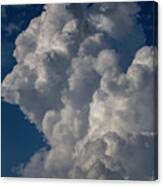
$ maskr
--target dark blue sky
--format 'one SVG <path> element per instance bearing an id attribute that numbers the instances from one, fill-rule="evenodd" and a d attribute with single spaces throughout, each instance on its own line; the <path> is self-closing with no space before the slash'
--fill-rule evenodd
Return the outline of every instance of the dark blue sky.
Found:
<path id="1" fill-rule="evenodd" d="M 39 134 L 34 125 L 28 123 L 30 122 L 26 120 L 23 114 L 20 110 L 18 106 L 12 105 L 2 101 L 1 105 L 2 107 L 2 116 L 1 120 L 2 124 L 2 136 L 1 134 L 2 142 L 2 165 L 1 172 L 2 176 L 18 176 L 16 172 L 13 171 L 13 168 L 23 163 L 27 162 L 33 153 L 38 149 L 46 145 L 43 141 L 41 134 Z M 12 55 L 13 51 L 15 47 L 15 40 L 18 34 L 27 27 L 29 23 L 32 18 L 38 16 L 41 12 L 43 8 L 43 5 L 30 5 L 26 6 L 2 6 L 2 38 L 1 59 L 2 63 L 1 76 L 3 80 L 6 75 L 11 71 L 16 62 Z"/>
<path id="2" fill-rule="evenodd" d="M 6 103 L 2 100 L 1 107 L 2 105 L 2 116 L 1 120 L 2 126 L 2 136 L 1 134 L 2 142 L 2 172 L 1 170 L 2 176 L 20 176 L 16 173 L 12 169 L 22 163 L 26 163 L 35 151 L 43 147 L 47 146 L 43 139 L 42 134 L 39 134 L 34 125 L 28 123 L 30 122 L 26 120 L 23 114 L 20 110 L 18 106 L 12 105 Z M 12 71 L 13 67 L 16 63 L 15 59 L 11 56 L 15 47 L 15 40 L 19 33 L 23 31 L 28 25 L 31 19 L 39 15 L 43 9 L 43 5 L 17 5 L 11 6 L 2 6 L 1 17 L 2 28 L 1 51 L 1 62 L 2 60 L 1 73 L 2 81 L 7 74 Z M 143 25 L 143 28 L 146 35 L 146 42 L 143 44 L 152 45 L 158 44 L 154 37 L 154 26 L 151 26 L 153 22 L 155 7 L 154 9 L 152 0 L 151 3 L 142 2 L 138 4 L 142 7 L 142 9 L 138 17 L 139 23 Z M 92 7 L 94 3 L 90 3 L 87 7 L 88 9 Z"/>

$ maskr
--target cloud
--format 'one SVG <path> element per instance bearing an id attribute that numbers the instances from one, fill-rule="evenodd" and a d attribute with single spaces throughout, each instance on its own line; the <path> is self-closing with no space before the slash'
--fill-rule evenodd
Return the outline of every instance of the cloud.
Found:
<path id="1" fill-rule="evenodd" d="M 155 136 L 153 111 L 154 109 L 154 97 L 153 92 L 155 64 L 153 60 L 156 51 L 153 47 L 147 46 L 140 48 L 143 44 L 145 38 L 141 27 L 137 22 L 135 16 L 140 9 L 136 3 L 99 3 L 93 5 L 90 9 L 86 9 L 85 5 L 79 4 L 46 5 L 40 17 L 34 18 L 29 25 L 27 29 L 18 36 L 14 53 L 17 63 L 13 70 L 5 79 L 2 84 L 2 95 L 5 100 L 10 103 L 19 105 L 22 111 L 29 120 L 37 126 L 38 130 L 42 131 L 50 147 L 48 150 L 44 149 L 35 153 L 27 164 L 21 167 L 21 176 L 32 177 L 86 178 L 107 179 L 154 179 L 153 151 L 154 147 L 153 141 Z M 131 64 L 126 72 L 123 68 L 124 64 Z"/>
<path id="2" fill-rule="evenodd" d="M 132 64 L 128 69 L 127 73 L 124 73 L 114 69 L 115 67 L 109 67 L 109 71 L 108 69 L 101 79 L 100 84 L 100 88 L 94 93 L 93 97 L 93 101 L 90 105 L 90 125 L 97 131 L 97 135 L 100 134 L 100 129 L 104 132 L 110 131 L 118 133 L 121 135 L 126 132 L 127 133 L 133 133 L 137 134 L 142 133 L 148 133 L 153 132 L 153 124 L 154 118 L 153 114 L 154 106 L 153 91 L 154 87 L 154 73 L 155 69 L 154 62 L 154 49 L 151 47 L 144 47 L 137 52 Z M 107 130 L 103 130 L 101 126 L 105 125 L 104 126 Z M 108 121 L 108 125 L 104 122 Z"/>

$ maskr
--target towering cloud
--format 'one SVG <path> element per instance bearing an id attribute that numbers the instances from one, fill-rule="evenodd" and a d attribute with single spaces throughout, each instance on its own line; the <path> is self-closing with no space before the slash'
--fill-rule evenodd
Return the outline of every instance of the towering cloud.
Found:
<path id="1" fill-rule="evenodd" d="M 16 48 L 14 53 L 17 63 L 13 70 L 4 80 L 2 86 L 2 95 L 6 101 L 12 104 L 17 104 L 30 122 L 35 124 L 39 131 L 43 132 L 44 136 L 51 148 L 49 149 L 42 149 L 34 154 L 26 165 L 22 166 L 21 170 L 22 176 L 35 177 L 83 178 L 112 179 L 153 179 L 154 164 L 153 160 L 154 156 L 154 140 L 155 135 L 154 126 L 154 117 L 153 113 L 154 105 L 154 73 L 156 65 L 154 61 L 154 57 L 156 49 L 150 46 L 145 46 L 139 49 L 143 45 L 145 37 L 141 26 L 137 23 L 136 16 L 140 9 L 136 3 L 97 3 L 90 7 L 86 4 L 70 4 L 46 5 L 45 9 L 39 17 L 33 19 L 26 30 L 19 35 L 16 41 Z M 129 66 L 126 71 L 125 66 Z"/>

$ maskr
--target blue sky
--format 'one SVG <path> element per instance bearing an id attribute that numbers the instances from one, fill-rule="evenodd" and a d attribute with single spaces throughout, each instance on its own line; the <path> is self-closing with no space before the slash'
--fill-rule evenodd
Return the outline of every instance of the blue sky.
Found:
<path id="1" fill-rule="evenodd" d="M 47 145 L 43 141 L 42 137 L 35 128 L 35 125 L 31 125 L 25 118 L 23 114 L 20 110 L 18 106 L 12 105 L 7 103 L 2 100 L 2 148 L 2 176 L 18 176 L 12 169 L 13 167 L 17 166 L 21 163 L 28 161 L 33 152 L 41 147 Z M 35 6 L 34 5 L 26 6 L 2 6 L 2 59 L 2 66 L 1 75 L 3 80 L 6 75 L 11 71 L 13 67 L 16 63 L 15 59 L 11 56 L 15 47 L 15 40 L 18 34 L 24 30 L 28 25 L 31 19 L 39 15 L 42 11 L 43 5 L 39 5 Z M 7 30 L 10 24 L 17 26 L 10 31 Z"/>
<path id="2" fill-rule="evenodd" d="M 48 145 L 44 141 L 42 135 L 36 130 L 35 125 L 30 124 L 28 120 L 26 120 L 23 114 L 20 110 L 18 106 L 8 104 L 2 100 L 2 137 L 2 176 L 20 176 L 12 169 L 20 164 L 27 162 L 34 152 L 42 147 L 46 147 Z M 15 46 L 14 42 L 19 33 L 21 33 L 28 25 L 31 19 L 39 15 L 43 9 L 43 5 L 26 5 L 20 6 L 16 5 L 14 6 L 2 6 L 2 47 L 1 51 L 2 55 L 1 57 L 2 65 L 1 74 L 3 82 L 4 77 L 11 71 L 16 62 L 12 55 Z M 154 39 L 154 27 L 151 26 L 154 17 L 153 10 L 152 2 L 148 4 L 143 3 L 139 3 L 142 9 L 138 17 L 139 22 L 143 25 L 144 32 L 146 36 L 146 42 L 142 45 L 155 45 L 158 43 Z M 92 4 L 87 7 L 91 8 Z M 125 65 L 128 67 L 129 64 Z"/>

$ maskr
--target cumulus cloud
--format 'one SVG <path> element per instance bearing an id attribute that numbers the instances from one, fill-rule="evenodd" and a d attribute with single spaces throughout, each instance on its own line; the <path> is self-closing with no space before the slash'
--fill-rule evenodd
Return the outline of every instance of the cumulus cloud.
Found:
<path id="1" fill-rule="evenodd" d="M 21 33 L 16 40 L 16 48 L 14 53 L 17 63 L 13 70 L 5 79 L 2 84 L 2 95 L 5 100 L 12 104 L 17 104 L 30 122 L 35 124 L 39 131 L 43 132 L 45 138 L 50 146 L 48 150 L 44 149 L 35 153 L 27 164 L 21 167 L 21 176 L 34 177 L 82 178 L 101 179 L 145 179 L 149 180 L 154 179 L 154 140 L 155 136 L 154 123 L 154 73 L 156 69 L 156 65 L 154 59 L 156 51 L 154 47 L 149 46 L 139 47 L 143 45 L 145 37 L 142 29 L 136 20 L 136 15 L 140 9 L 136 3 L 98 3 L 88 9 L 85 4 L 68 4 L 46 5 L 45 9 L 39 17 L 33 19 L 26 30 Z M 124 68 L 126 64 L 131 64 L 125 72 Z"/>

